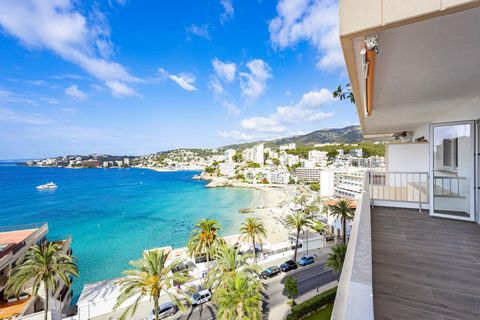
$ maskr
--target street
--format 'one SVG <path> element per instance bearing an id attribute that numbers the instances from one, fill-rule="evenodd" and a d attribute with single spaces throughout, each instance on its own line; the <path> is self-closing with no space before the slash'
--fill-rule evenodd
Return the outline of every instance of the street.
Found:
<path id="1" fill-rule="evenodd" d="M 261 281 L 265 285 L 263 310 L 264 312 L 264 319 L 277 319 L 284 314 L 289 307 L 286 304 L 288 300 L 284 285 L 285 277 L 290 275 L 297 279 L 299 292 L 298 297 L 307 294 L 314 295 L 316 290 L 317 286 L 321 287 L 339 279 L 339 275 L 326 268 L 324 264 L 328 253 L 326 250 L 319 250 L 318 255 L 318 262 L 308 266 L 303 267 L 299 266 L 297 270 L 293 270 L 286 273 L 282 273 L 270 279 Z M 184 312 L 179 312 L 175 315 L 166 319 L 179 320 L 205 320 L 214 319 L 215 315 L 215 309 L 212 303 L 207 303 L 193 308 L 191 307 Z M 151 312 L 152 306 L 152 302 L 148 301 L 139 304 L 136 314 L 132 319 L 137 320 L 144 319 Z M 119 318 L 121 314 L 121 310 L 94 319 L 103 320 L 110 320 Z M 168 299 L 164 297 L 160 303 L 164 302 Z M 274 263 L 280 264 L 281 260 Z"/>

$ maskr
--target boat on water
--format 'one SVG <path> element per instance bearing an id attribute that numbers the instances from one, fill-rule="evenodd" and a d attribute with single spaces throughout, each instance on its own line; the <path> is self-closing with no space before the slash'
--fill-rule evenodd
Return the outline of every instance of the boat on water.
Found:
<path id="1" fill-rule="evenodd" d="M 44 184 L 36 187 L 36 189 L 41 190 L 56 189 L 57 187 L 57 185 L 55 183 L 51 182 Z"/>

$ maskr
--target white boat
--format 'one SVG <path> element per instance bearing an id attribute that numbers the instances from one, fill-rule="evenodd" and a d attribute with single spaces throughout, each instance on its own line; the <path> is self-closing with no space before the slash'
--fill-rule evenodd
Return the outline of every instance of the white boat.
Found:
<path id="1" fill-rule="evenodd" d="M 55 189 L 57 188 L 57 185 L 55 183 L 51 182 L 44 184 L 36 187 L 36 189 L 40 190 Z"/>

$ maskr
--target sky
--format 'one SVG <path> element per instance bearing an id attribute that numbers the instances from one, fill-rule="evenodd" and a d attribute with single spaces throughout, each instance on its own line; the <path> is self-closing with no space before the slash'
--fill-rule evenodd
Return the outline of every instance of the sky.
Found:
<path id="1" fill-rule="evenodd" d="M 150 1 L 128 0 L 92 1 L 72 0 L 0 0 L 0 159 L 29 159 L 71 154 L 89 154 L 140 155 L 183 147 L 211 148 L 234 143 L 271 139 L 305 133 L 324 128 L 344 127 L 359 122 L 354 106 L 348 102 L 334 100 L 332 90 L 348 81 L 338 38 L 338 2 L 330 0 L 258 0 Z"/>

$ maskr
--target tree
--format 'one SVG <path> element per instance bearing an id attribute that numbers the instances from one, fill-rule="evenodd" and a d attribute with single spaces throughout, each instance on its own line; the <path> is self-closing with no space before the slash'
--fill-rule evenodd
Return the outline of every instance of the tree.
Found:
<path id="1" fill-rule="evenodd" d="M 317 233 L 321 234 L 326 231 L 328 230 L 328 225 L 320 221 L 313 221 L 312 224 L 312 229 L 316 231 Z"/>
<path id="2" fill-rule="evenodd" d="M 214 255 L 216 249 L 215 246 L 219 244 L 223 243 L 223 239 L 219 235 L 219 231 L 221 231 L 221 227 L 217 220 L 211 219 L 200 219 L 194 227 L 192 234 L 187 247 L 189 255 L 193 257 L 194 256 L 204 254 L 206 258 L 207 268 L 209 267 L 210 258 Z"/>
<path id="3" fill-rule="evenodd" d="M 259 274 L 259 266 L 248 264 L 247 260 L 254 256 L 249 254 L 240 255 L 238 249 L 237 249 L 226 244 L 221 244 L 218 248 L 215 254 L 215 259 L 216 263 L 212 266 L 210 271 L 207 276 L 207 287 L 212 288 L 222 286 L 224 285 L 228 278 L 240 273 L 253 277 Z"/>
<path id="4" fill-rule="evenodd" d="M 320 190 L 320 184 L 317 182 L 312 183 L 310 184 L 310 188 L 312 191 L 319 192 Z"/>
<path id="5" fill-rule="evenodd" d="M 352 87 L 350 83 L 349 82 L 346 86 L 345 91 L 343 90 L 341 85 L 340 84 L 334 92 L 333 90 L 333 97 L 336 98 L 340 98 L 338 99 L 343 100 L 347 99 L 350 100 L 351 103 L 355 103 L 355 99 L 354 95 L 352 91 Z"/>
<path id="6" fill-rule="evenodd" d="M 27 283 L 33 283 L 32 292 L 32 296 L 38 297 L 39 289 L 43 286 L 45 297 L 44 305 L 45 309 L 44 319 L 48 320 L 49 302 L 49 297 L 57 291 L 58 287 L 58 277 L 62 280 L 66 286 L 71 286 L 70 276 L 78 277 L 79 271 L 76 262 L 76 258 L 63 253 L 61 243 L 57 242 L 46 242 L 40 245 L 35 245 L 28 249 L 24 259 L 15 267 L 11 271 L 8 276 L 6 287 L 7 294 L 19 295 L 25 287 Z"/>
<path id="7" fill-rule="evenodd" d="M 346 240 L 346 221 L 349 220 L 353 219 L 354 215 L 355 209 L 352 205 L 351 201 L 346 199 L 341 199 L 337 201 L 335 205 L 330 206 L 330 215 L 331 215 L 337 218 L 341 219 L 342 223 L 343 233 L 343 242 L 346 246 L 347 241 Z"/>
<path id="8" fill-rule="evenodd" d="M 217 288 L 214 293 L 213 297 L 213 301 L 217 308 L 217 318 L 223 320 L 260 320 L 262 315 L 262 310 L 261 306 L 262 300 L 262 284 L 258 279 L 248 276 L 242 273 L 239 273 L 227 278 L 223 286 Z"/>
<path id="9" fill-rule="evenodd" d="M 123 271 L 125 277 L 115 282 L 120 288 L 120 293 L 114 306 L 114 310 L 118 309 L 125 301 L 136 296 L 135 300 L 123 313 L 120 318 L 122 320 L 127 318 L 128 314 L 133 317 L 140 301 L 147 296 L 153 301 L 155 319 L 158 320 L 159 303 L 159 299 L 162 292 L 166 293 L 175 304 L 177 304 L 182 310 L 184 307 L 180 300 L 179 296 L 171 291 L 174 287 L 174 282 L 181 284 L 187 282 L 188 278 L 185 272 L 179 272 L 173 273 L 172 270 L 176 268 L 181 261 L 177 260 L 168 265 L 166 263 L 169 253 L 168 251 L 161 250 L 144 251 L 143 258 L 129 263 L 134 269 Z M 177 289 L 177 293 L 183 294 L 181 290 Z"/>
<path id="10" fill-rule="evenodd" d="M 331 268 L 336 272 L 341 272 L 346 254 L 347 248 L 346 244 L 341 243 L 332 247 L 332 250 L 327 260 L 326 265 L 327 267 Z"/>
<path id="11" fill-rule="evenodd" d="M 242 223 L 240 230 L 241 234 L 247 239 L 251 239 L 253 247 L 254 262 L 256 265 L 256 240 L 257 238 L 260 242 L 262 237 L 266 237 L 266 230 L 262 221 L 257 218 L 247 218 L 244 223 Z"/>
<path id="12" fill-rule="evenodd" d="M 297 254 L 298 245 L 300 232 L 304 226 L 305 227 L 311 225 L 311 218 L 302 211 L 294 211 L 293 213 L 289 214 L 286 218 L 285 222 L 287 226 L 295 230 L 296 232 L 296 242 L 294 254 L 294 258 L 292 259 L 296 260 Z"/>
<path id="13" fill-rule="evenodd" d="M 291 304 L 292 306 L 295 305 L 294 297 L 298 294 L 298 288 L 297 279 L 296 279 L 291 276 L 287 276 L 285 279 L 285 283 L 284 285 L 287 292 L 288 298 L 291 299 Z"/>

